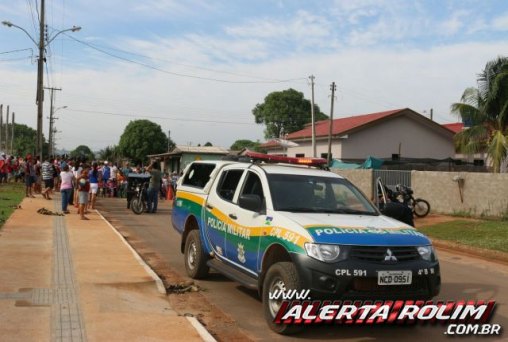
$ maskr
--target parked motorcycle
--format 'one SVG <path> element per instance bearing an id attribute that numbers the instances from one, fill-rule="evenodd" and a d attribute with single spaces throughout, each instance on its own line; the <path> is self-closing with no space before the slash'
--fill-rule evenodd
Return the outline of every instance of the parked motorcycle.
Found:
<path id="1" fill-rule="evenodd" d="M 134 197 L 132 198 L 131 205 L 131 209 L 135 214 L 139 215 L 143 213 L 146 209 L 147 207 L 147 196 L 148 182 L 143 182 L 136 187 Z"/>
<path id="2" fill-rule="evenodd" d="M 376 191 L 375 202 L 382 214 L 395 219 L 402 222 L 414 227 L 413 213 L 411 209 L 407 206 L 397 200 L 395 191 L 394 191 L 382 183 L 381 178 L 376 179 Z"/>
<path id="3" fill-rule="evenodd" d="M 147 204 L 147 190 L 150 178 L 150 175 L 138 174 L 132 173 L 128 175 L 127 196 L 127 208 L 129 208 L 136 214 L 142 214 L 146 210 Z"/>
<path id="4" fill-rule="evenodd" d="M 409 187 L 404 185 L 398 184 L 396 187 L 396 193 L 394 194 L 397 200 L 398 200 L 402 203 L 410 208 L 417 217 L 424 217 L 428 215 L 430 211 L 430 206 L 429 202 L 423 199 L 419 198 L 414 198 L 413 194 L 413 190 Z"/>

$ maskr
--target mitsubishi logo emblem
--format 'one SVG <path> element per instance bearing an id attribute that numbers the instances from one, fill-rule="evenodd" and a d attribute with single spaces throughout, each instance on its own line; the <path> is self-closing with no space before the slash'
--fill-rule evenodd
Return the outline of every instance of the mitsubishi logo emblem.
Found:
<path id="1" fill-rule="evenodd" d="M 397 259 L 393 253 L 390 249 L 387 249 L 386 254 L 384 260 L 385 261 L 397 261 Z"/>

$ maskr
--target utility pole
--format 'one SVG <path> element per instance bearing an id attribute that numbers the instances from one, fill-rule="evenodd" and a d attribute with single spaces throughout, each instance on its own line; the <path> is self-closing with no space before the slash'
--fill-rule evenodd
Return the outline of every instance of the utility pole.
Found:
<path id="1" fill-rule="evenodd" d="M 10 151 L 11 155 L 14 154 L 14 146 L 13 141 L 14 141 L 15 123 L 15 112 L 13 112 L 12 115 L 12 121 L 11 128 L 12 126 L 11 135 L 11 140 Z"/>
<path id="2" fill-rule="evenodd" d="M 330 85 L 331 93 L 331 106 L 329 123 L 329 127 L 328 148 L 328 152 L 327 157 L 328 165 L 332 164 L 331 163 L 331 155 L 332 135 L 333 118 L 334 106 L 334 102 L 336 86 L 335 82 L 332 82 L 331 87 Z"/>
<path id="3" fill-rule="evenodd" d="M 44 99 L 43 76 L 43 70 L 45 59 L 45 0 L 41 0 L 40 18 L 39 39 L 39 52 L 38 65 L 37 88 L 37 93 L 36 102 L 38 107 L 37 116 L 37 135 L 36 152 L 39 157 L 41 162 L 44 160 L 43 155 L 43 103 Z"/>
<path id="4" fill-rule="evenodd" d="M 434 121 L 433 120 L 433 108 L 431 108 L 430 111 L 430 120 Z"/>
<path id="5" fill-rule="evenodd" d="M 314 100 L 314 81 L 315 77 L 316 76 L 312 75 L 308 77 L 311 81 L 312 96 L 311 97 L 311 116 L 312 136 L 312 150 L 313 156 L 315 159 L 316 155 L 316 140 L 315 121 Z"/>
<path id="6" fill-rule="evenodd" d="M 167 148 L 167 152 L 169 152 L 170 148 L 170 130 L 168 130 L 168 139 Z"/>
<path id="7" fill-rule="evenodd" d="M 3 152 L 8 153 L 9 151 L 8 152 L 9 143 L 8 145 L 9 139 L 9 130 L 8 132 L 9 126 L 9 113 L 10 109 L 8 104 L 6 114 L 5 132 L 5 151 Z"/>
<path id="8" fill-rule="evenodd" d="M 45 87 L 43 88 L 46 89 L 50 90 L 50 107 L 49 128 L 49 133 L 48 137 L 49 147 L 49 152 L 48 150 L 49 155 L 53 155 L 54 153 L 54 130 L 53 126 L 56 119 L 54 116 L 54 90 L 59 91 L 63 90 L 61 88 Z"/>

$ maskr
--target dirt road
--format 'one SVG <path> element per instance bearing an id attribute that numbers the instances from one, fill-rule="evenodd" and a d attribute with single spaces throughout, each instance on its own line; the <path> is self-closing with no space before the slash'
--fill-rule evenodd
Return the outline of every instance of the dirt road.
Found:
<path id="1" fill-rule="evenodd" d="M 444 334 L 447 325 L 406 327 L 397 326 L 357 327 L 353 326 L 341 327 L 311 327 L 296 337 L 285 337 L 272 333 L 267 327 L 262 314 L 262 305 L 256 293 L 248 290 L 218 274 L 212 274 L 209 279 L 197 282 L 202 291 L 181 296 L 173 295 L 175 301 L 181 303 L 180 308 L 184 310 L 195 296 L 201 296 L 197 300 L 200 305 L 190 307 L 219 339 L 228 340 L 234 337 L 242 338 L 242 331 L 253 340 L 263 341 L 282 340 L 289 341 L 307 339 L 326 341 L 340 339 L 355 341 L 375 340 L 380 341 L 406 340 L 417 341 L 444 341 L 450 338 Z M 107 218 L 154 267 L 156 271 L 170 282 L 177 282 L 187 279 L 184 267 L 183 256 L 180 252 L 180 237 L 171 226 L 170 210 L 168 204 L 163 204 L 162 209 L 155 215 L 148 214 L 136 215 L 125 209 L 125 200 L 115 199 L 101 200 L 100 211 Z M 508 328 L 508 267 L 497 264 L 443 251 L 438 251 L 443 281 L 442 291 L 438 298 L 443 300 L 478 299 L 496 299 L 497 310 L 491 323 L 501 324 L 504 328 Z M 222 314 L 213 309 L 209 312 L 199 311 L 199 307 L 209 307 L 198 301 L 203 298 L 224 313 Z M 480 337 L 484 341 L 493 341 L 508 337 L 508 333 L 503 336 L 491 337 Z M 226 338 L 221 334 L 230 332 L 230 336 Z"/>

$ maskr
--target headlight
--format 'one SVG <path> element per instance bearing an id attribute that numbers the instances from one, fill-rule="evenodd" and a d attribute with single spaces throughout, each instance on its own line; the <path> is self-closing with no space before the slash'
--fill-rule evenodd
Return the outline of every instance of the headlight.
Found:
<path id="1" fill-rule="evenodd" d="M 344 246 L 328 244 L 305 243 L 305 248 L 308 255 L 313 258 L 321 261 L 329 263 L 335 262 L 346 259 L 346 249 Z"/>
<path id="2" fill-rule="evenodd" d="M 427 261 L 431 261 L 434 253 L 433 248 L 433 247 L 429 245 L 430 246 L 421 246 L 417 248 L 418 252 L 422 258 L 422 259 Z"/>

